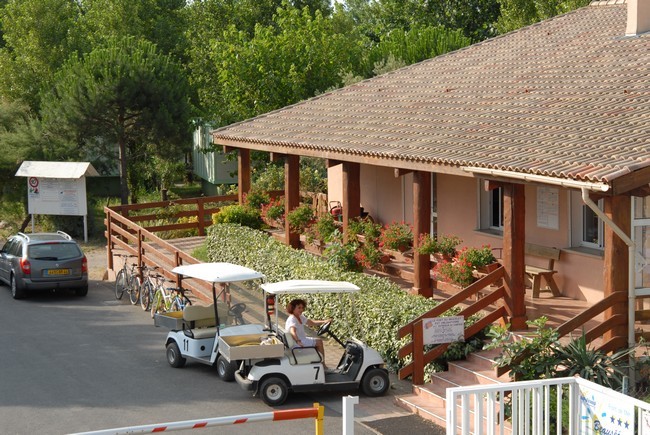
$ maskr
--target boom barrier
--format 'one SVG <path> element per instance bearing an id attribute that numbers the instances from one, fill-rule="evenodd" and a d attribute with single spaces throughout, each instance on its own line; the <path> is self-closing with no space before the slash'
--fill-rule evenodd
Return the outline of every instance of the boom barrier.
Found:
<path id="1" fill-rule="evenodd" d="M 323 429 L 324 407 L 315 402 L 313 408 L 301 408 L 259 413 L 230 416 L 199 420 L 191 420 L 156 424 L 126 427 L 79 433 L 71 435 L 105 435 L 159 433 L 157 432 L 207 428 L 205 427 L 222 426 L 267 421 L 280 421 L 311 418 L 315 419 L 315 435 L 323 435 Z"/>

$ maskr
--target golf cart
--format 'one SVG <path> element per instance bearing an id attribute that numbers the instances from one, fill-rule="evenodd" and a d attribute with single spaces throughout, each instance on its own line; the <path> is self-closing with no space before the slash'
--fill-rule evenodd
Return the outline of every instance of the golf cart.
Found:
<path id="1" fill-rule="evenodd" d="M 166 341 L 166 352 L 168 363 L 173 367 L 182 367 L 189 360 L 217 367 L 218 376 L 225 381 L 234 381 L 234 374 L 241 360 L 254 358 L 279 357 L 285 353 L 283 344 L 261 324 L 244 324 L 241 314 L 245 311 L 246 305 L 242 303 L 230 305 L 230 283 L 262 279 L 264 275 L 251 269 L 230 263 L 202 263 L 175 267 L 172 271 L 184 278 L 193 278 L 212 283 L 213 304 L 209 306 L 187 305 L 182 312 L 156 313 L 154 320 L 157 326 L 166 326 L 170 328 Z M 217 295 L 217 283 L 221 292 Z"/>
<path id="2" fill-rule="evenodd" d="M 324 371 L 322 357 L 315 347 L 297 347 L 289 331 L 283 331 L 278 325 L 278 315 L 275 305 L 277 295 L 294 294 L 351 293 L 359 291 L 359 287 L 347 282 L 307 280 L 293 280 L 274 283 L 266 283 L 261 286 L 265 293 L 265 299 L 267 318 L 271 331 L 283 342 L 285 349 L 281 356 L 266 357 L 260 360 L 249 359 L 243 360 L 239 369 L 235 374 L 235 379 L 242 388 L 260 396 L 265 403 L 271 406 L 278 406 L 285 402 L 289 392 L 321 391 L 328 390 L 347 391 L 360 388 L 367 396 L 377 396 L 385 394 L 390 384 L 384 361 L 378 352 L 356 338 L 350 338 L 344 343 L 330 331 L 331 321 L 320 325 L 317 335 L 328 334 L 345 349 L 336 369 Z M 275 314 L 275 323 L 270 317 Z"/>

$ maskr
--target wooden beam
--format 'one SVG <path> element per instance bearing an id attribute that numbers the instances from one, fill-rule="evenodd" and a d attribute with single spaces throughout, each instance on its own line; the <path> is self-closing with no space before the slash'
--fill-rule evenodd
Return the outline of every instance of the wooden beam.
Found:
<path id="1" fill-rule="evenodd" d="M 527 318 L 526 314 L 524 278 L 525 264 L 524 260 L 525 248 L 525 205 L 524 184 L 503 183 L 503 205 L 504 221 L 503 244 L 503 265 L 505 269 L 505 280 L 506 295 L 505 300 L 511 317 L 510 322 L 512 330 L 520 330 L 527 329 Z"/>
<path id="2" fill-rule="evenodd" d="M 343 229 L 344 235 L 347 234 L 347 230 L 349 222 L 352 219 L 360 216 L 360 163 L 344 162 L 343 164 L 342 179 L 342 202 L 343 214 L 342 218 L 343 222 Z"/>
<path id="3" fill-rule="evenodd" d="M 226 154 L 235 151 L 239 150 L 241 148 L 231 147 L 233 146 L 228 146 L 224 145 L 223 148 L 223 153 Z"/>
<path id="4" fill-rule="evenodd" d="M 490 191 L 504 186 L 504 183 L 493 180 L 484 180 L 484 190 L 486 191 Z"/>
<path id="5" fill-rule="evenodd" d="M 330 168 L 344 163 L 343 161 L 339 160 L 330 159 L 326 159 L 326 164 L 327 168 Z"/>
<path id="6" fill-rule="evenodd" d="M 242 148 L 238 150 L 238 198 L 239 204 L 244 204 L 245 195 L 249 193 L 251 185 L 251 177 L 250 154 L 250 150 Z"/>
<path id="7" fill-rule="evenodd" d="M 394 174 L 395 178 L 398 178 L 404 175 L 406 175 L 414 171 L 411 169 L 407 169 L 395 168 L 394 170 Z"/>
<path id="8" fill-rule="evenodd" d="M 288 155 L 285 159 L 285 215 L 299 206 L 300 201 L 299 188 L 299 161 L 300 157 L 297 155 Z M 286 244 L 291 246 L 294 248 L 299 248 L 300 244 L 300 235 L 292 231 L 287 221 L 285 219 L 285 236 Z"/>
<path id="9" fill-rule="evenodd" d="M 627 193 L 632 196 L 641 197 L 650 196 L 650 185 L 646 185 L 648 186 L 643 186 L 632 190 Z"/>
<path id="10" fill-rule="evenodd" d="M 604 232 L 604 262 L 603 266 L 604 280 L 604 298 L 618 292 L 628 293 L 628 265 L 629 253 L 628 248 L 624 241 L 613 231 L 609 225 L 605 225 Z M 626 195 L 604 198 L 604 213 L 624 232 L 629 236 L 631 229 L 631 197 Z M 605 311 L 604 316 L 606 320 L 618 314 L 628 317 L 627 299 L 625 303 L 620 303 Z M 624 326 L 619 326 L 609 331 L 604 337 L 605 341 L 617 336 L 627 336 L 627 320 Z"/>
<path id="11" fill-rule="evenodd" d="M 413 224 L 414 242 L 414 289 L 419 294 L 428 298 L 433 297 L 430 275 L 431 264 L 429 255 L 422 255 L 417 253 L 418 242 L 422 234 L 429 233 L 431 222 L 431 172 L 415 171 L 413 178 L 413 212 L 414 220 Z"/>
<path id="12" fill-rule="evenodd" d="M 640 169 L 611 181 L 612 188 L 611 190 L 613 195 L 629 194 L 629 192 L 640 187 L 646 186 L 650 184 L 650 166 Z"/>
<path id="13" fill-rule="evenodd" d="M 270 161 L 274 163 L 279 162 L 281 162 L 285 160 L 287 156 L 287 154 L 286 154 L 271 152 L 270 154 L 269 152 Z"/>

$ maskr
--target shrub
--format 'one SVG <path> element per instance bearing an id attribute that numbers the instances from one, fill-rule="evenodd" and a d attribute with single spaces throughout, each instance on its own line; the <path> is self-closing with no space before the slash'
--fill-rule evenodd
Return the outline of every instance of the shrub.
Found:
<path id="1" fill-rule="evenodd" d="M 314 219 L 314 212 L 310 205 L 302 204 L 287 214 L 286 220 L 290 227 L 292 231 L 299 233 L 303 233 L 307 227 L 311 224 Z"/>
<path id="2" fill-rule="evenodd" d="M 262 206 L 268 204 L 271 200 L 270 195 L 266 192 L 259 190 L 252 190 L 247 194 L 245 195 L 244 199 L 244 203 L 248 206 L 255 209 L 261 209 Z"/>
<path id="3" fill-rule="evenodd" d="M 355 258 L 358 265 L 362 268 L 372 268 L 378 265 L 381 261 L 382 253 L 375 244 L 367 242 L 362 244 L 355 253 Z"/>
<path id="4" fill-rule="evenodd" d="M 440 254 L 449 257 L 453 257 L 456 253 L 456 248 L 463 242 L 458 236 L 435 235 L 425 234 L 420 235 L 418 246 L 418 253 L 425 255 Z"/>
<path id="5" fill-rule="evenodd" d="M 458 260 L 467 263 L 471 268 L 476 269 L 487 265 L 496 262 L 496 258 L 494 256 L 490 246 L 486 245 L 480 248 L 466 248 L 461 251 L 458 255 Z"/>
<path id="6" fill-rule="evenodd" d="M 357 262 L 356 253 L 358 247 L 358 243 L 351 242 L 343 243 L 343 237 L 337 230 L 332 237 L 333 238 L 333 242 L 329 244 L 325 250 L 324 255 L 325 259 L 330 263 L 343 270 L 360 272 L 362 269 L 361 265 Z"/>
<path id="7" fill-rule="evenodd" d="M 398 329 L 437 305 L 437 301 L 406 293 L 395 284 L 384 278 L 346 271 L 334 264 L 301 250 L 294 250 L 262 232 L 245 227 L 228 224 L 212 225 L 208 230 L 207 249 L 210 261 L 220 261 L 236 263 L 264 273 L 268 282 L 273 282 L 292 279 L 318 279 L 350 282 L 360 287 L 361 291 L 352 299 L 347 295 L 341 295 L 341 299 L 332 295 L 309 295 L 309 315 L 314 318 L 334 318 L 338 320 L 333 326 L 335 333 L 342 336 L 356 336 L 380 352 L 389 366 L 394 370 L 401 365 L 396 353 L 404 343 L 395 336 Z M 281 301 L 277 306 L 281 306 L 287 301 Z"/>
<path id="8" fill-rule="evenodd" d="M 305 230 L 306 239 L 308 243 L 313 243 L 315 239 L 322 243 L 331 242 L 333 234 L 337 231 L 339 227 L 331 214 L 327 213 L 322 215 Z"/>
<path id="9" fill-rule="evenodd" d="M 495 262 L 496 260 L 489 246 L 484 246 L 481 248 L 465 248 L 459 252 L 451 262 L 446 262 L 438 263 L 434 269 L 436 275 L 439 279 L 459 285 L 463 287 L 467 286 L 476 280 L 474 270 Z"/>
<path id="10" fill-rule="evenodd" d="M 391 224 L 387 225 L 382 229 L 380 237 L 380 243 L 383 247 L 394 250 L 405 249 L 412 245 L 413 239 L 412 227 L 408 224 L 403 222 L 392 222 Z"/>
<path id="11" fill-rule="evenodd" d="M 283 197 L 279 197 L 272 200 L 267 204 L 261 206 L 261 215 L 264 220 L 269 224 L 273 223 L 277 223 L 284 226 L 285 214 L 285 206 Z"/>
<path id="12" fill-rule="evenodd" d="M 213 223 L 217 224 L 230 223 L 234 223 L 257 229 L 261 228 L 260 212 L 250 207 L 239 205 L 230 205 L 221 208 L 219 212 L 213 214 L 212 217 Z"/>

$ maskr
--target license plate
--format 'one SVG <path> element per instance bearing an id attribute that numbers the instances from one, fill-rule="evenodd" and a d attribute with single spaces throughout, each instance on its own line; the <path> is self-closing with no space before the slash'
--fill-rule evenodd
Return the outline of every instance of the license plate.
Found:
<path id="1" fill-rule="evenodd" d="M 70 273 L 70 269 L 48 269 L 50 270 L 46 270 L 46 276 L 54 276 L 69 275 Z"/>

